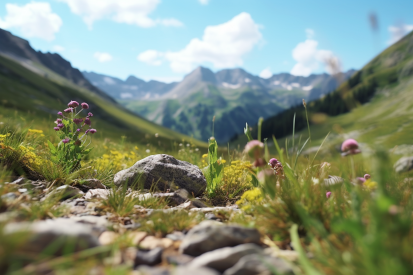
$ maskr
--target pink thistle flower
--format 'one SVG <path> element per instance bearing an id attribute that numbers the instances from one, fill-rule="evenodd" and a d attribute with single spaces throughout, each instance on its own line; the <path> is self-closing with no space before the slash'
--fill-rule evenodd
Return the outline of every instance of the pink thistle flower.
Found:
<path id="1" fill-rule="evenodd" d="M 88 115 L 88 117 L 93 117 L 93 113 L 89 112 Z"/>
<path id="2" fill-rule="evenodd" d="M 357 180 L 357 181 L 359 184 L 363 184 L 366 180 L 366 179 L 362 177 L 358 177 Z"/>
<path id="3" fill-rule="evenodd" d="M 60 110 L 57 114 L 61 116 L 63 116 L 63 114 Z"/>
<path id="4" fill-rule="evenodd" d="M 65 144 L 69 142 L 71 140 L 68 138 L 66 138 L 61 141 Z"/>
<path id="5" fill-rule="evenodd" d="M 75 108 L 79 106 L 79 103 L 75 101 L 70 101 L 68 104 L 69 107 Z"/>
<path id="6" fill-rule="evenodd" d="M 76 124 L 79 124 L 84 121 L 83 120 L 82 118 L 76 118 L 72 120 L 74 121 L 73 122 Z"/>
<path id="7" fill-rule="evenodd" d="M 78 128 L 76 131 L 79 132 L 82 130 Z"/>
<path id="8" fill-rule="evenodd" d="M 365 180 L 367 180 L 371 178 L 372 177 L 368 174 L 365 174 L 364 177 Z"/>
<path id="9" fill-rule="evenodd" d="M 56 125 L 58 126 L 57 127 L 61 129 L 64 128 L 64 124 L 60 123 Z"/>
<path id="10" fill-rule="evenodd" d="M 84 122 L 86 125 L 91 125 L 91 122 L 89 118 L 87 117 Z"/>
<path id="11" fill-rule="evenodd" d="M 61 129 L 58 127 L 54 127 L 55 132 L 56 131 L 59 131 Z"/>
<path id="12" fill-rule="evenodd" d="M 362 152 L 359 150 L 359 146 L 356 140 L 352 139 L 346 139 L 348 140 L 344 141 L 341 147 L 342 153 L 343 151 L 342 156 L 352 155 L 357 154 Z"/>
<path id="13" fill-rule="evenodd" d="M 57 124 L 62 123 L 62 119 L 58 119 L 56 120 Z"/>
<path id="14" fill-rule="evenodd" d="M 268 164 L 269 165 L 274 169 L 278 163 L 279 162 L 276 158 L 272 158 L 272 160 L 271 158 Z"/>
<path id="15" fill-rule="evenodd" d="M 88 109 L 89 107 L 89 105 L 88 104 L 84 102 L 85 103 L 81 103 L 82 108 L 84 109 Z"/>
<path id="16" fill-rule="evenodd" d="M 330 198 L 331 194 L 332 196 L 332 191 L 331 193 L 330 191 L 326 193 L 326 197 L 327 199 Z"/>
<path id="17" fill-rule="evenodd" d="M 70 107 L 70 108 L 65 109 L 64 112 L 68 113 L 73 112 L 74 109 Z"/>
<path id="18" fill-rule="evenodd" d="M 244 152 L 248 153 L 250 157 L 254 158 L 257 160 L 261 157 L 263 153 L 264 145 L 263 143 L 257 140 L 252 140 L 247 143 L 245 147 Z"/>
<path id="19" fill-rule="evenodd" d="M 95 129 L 91 129 L 88 131 L 92 134 L 96 133 L 98 131 Z"/>

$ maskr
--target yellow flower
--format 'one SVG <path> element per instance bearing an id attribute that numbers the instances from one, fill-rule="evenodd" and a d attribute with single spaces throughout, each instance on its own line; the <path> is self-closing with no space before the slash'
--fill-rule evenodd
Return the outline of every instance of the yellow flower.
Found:
<path id="1" fill-rule="evenodd" d="M 203 153 L 202 158 L 204 158 L 208 157 L 208 154 L 204 154 Z"/>
<path id="2" fill-rule="evenodd" d="M 135 150 L 139 150 L 139 149 L 136 145 L 134 148 Z"/>
<path id="3" fill-rule="evenodd" d="M 369 191 L 376 189 L 377 187 L 377 182 L 375 182 L 370 179 L 369 179 L 365 181 L 363 185 L 367 188 L 365 189 L 371 190 Z"/>
<path id="4" fill-rule="evenodd" d="M 29 129 L 28 132 L 31 133 L 39 134 L 43 134 L 43 130 L 31 129 Z"/>

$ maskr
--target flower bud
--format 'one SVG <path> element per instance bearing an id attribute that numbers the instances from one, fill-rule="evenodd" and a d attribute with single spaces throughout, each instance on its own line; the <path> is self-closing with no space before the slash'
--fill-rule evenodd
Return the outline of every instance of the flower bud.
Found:
<path id="1" fill-rule="evenodd" d="M 261 142 L 257 140 L 252 140 L 247 143 L 245 147 L 244 152 L 248 154 L 251 158 L 260 159 L 263 154 L 264 144 Z"/>
<path id="2" fill-rule="evenodd" d="M 96 133 L 98 131 L 95 129 L 90 129 L 89 133 L 90 132 L 92 134 Z"/>
<path id="3" fill-rule="evenodd" d="M 63 114 L 60 110 L 57 114 L 61 116 L 63 116 Z"/>
<path id="4" fill-rule="evenodd" d="M 91 122 L 89 118 L 87 117 L 84 122 L 86 125 L 91 125 Z"/>
<path id="5" fill-rule="evenodd" d="M 332 191 L 331 193 L 330 191 L 326 193 L 326 197 L 327 199 L 330 198 L 331 194 L 332 196 Z"/>
<path id="6" fill-rule="evenodd" d="M 357 154 L 362 152 L 359 150 L 359 146 L 356 140 L 352 139 L 346 139 L 348 140 L 344 141 L 341 147 L 343 157 L 344 156 Z"/>
<path id="7" fill-rule="evenodd" d="M 63 111 L 67 113 L 73 112 L 74 109 L 72 108 L 68 108 Z"/>
<path id="8" fill-rule="evenodd" d="M 59 131 L 61 129 L 58 127 L 54 127 L 55 132 L 56 131 Z"/>
<path id="9" fill-rule="evenodd" d="M 68 104 L 69 107 L 75 108 L 79 106 L 79 103 L 75 101 L 70 101 Z"/>
<path id="10" fill-rule="evenodd" d="M 88 104 L 84 102 L 84 103 L 81 104 L 83 110 L 84 109 L 88 109 L 89 107 L 89 105 Z"/>
<path id="11" fill-rule="evenodd" d="M 61 129 L 64 128 L 64 124 L 60 123 L 56 125 L 58 126 L 57 127 Z"/>

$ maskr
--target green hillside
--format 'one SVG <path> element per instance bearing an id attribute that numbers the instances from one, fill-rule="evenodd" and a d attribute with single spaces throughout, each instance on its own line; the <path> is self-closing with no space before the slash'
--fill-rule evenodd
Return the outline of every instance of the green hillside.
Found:
<path id="1" fill-rule="evenodd" d="M 127 110 L 118 104 L 111 102 L 88 90 L 80 87 L 40 65 L 33 63 L 28 64 L 20 63 L 0 55 L 0 116 L 9 117 L 21 117 L 36 124 L 36 121 L 43 121 L 50 119 L 50 127 L 53 127 L 53 121 L 56 117 L 56 113 L 66 107 L 67 102 L 74 100 L 88 102 L 94 115 L 94 127 L 99 128 L 98 135 L 101 137 L 106 137 L 118 139 L 122 135 L 126 136 L 132 141 L 143 142 L 147 135 L 153 136 L 157 132 L 160 139 L 181 141 L 182 140 L 192 140 L 193 143 L 199 146 L 203 146 L 203 143 L 189 137 L 153 123 Z"/>
<path id="2" fill-rule="evenodd" d="M 356 138 L 361 142 L 367 143 L 373 146 L 383 146 L 389 149 L 399 145 L 411 144 L 413 139 L 413 33 L 410 33 L 398 42 L 388 48 L 376 57 L 334 92 L 319 100 L 307 103 L 308 114 L 311 126 L 312 144 L 316 143 L 320 144 L 329 131 L 331 133 L 327 141 L 338 144 L 346 137 Z M 291 137 L 293 125 L 293 118 L 296 113 L 296 137 L 302 136 L 304 141 L 308 136 L 305 108 L 301 104 L 296 107 L 264 121 L 262 127 L 263 138 L 269 138 L 273 135 L 279 138 L 287 136 Z M 234 145 L 242 144 L 246 138 L 241 135 L 232 141 Z M 252 131 L 256 134 L 256 128 Z"/>

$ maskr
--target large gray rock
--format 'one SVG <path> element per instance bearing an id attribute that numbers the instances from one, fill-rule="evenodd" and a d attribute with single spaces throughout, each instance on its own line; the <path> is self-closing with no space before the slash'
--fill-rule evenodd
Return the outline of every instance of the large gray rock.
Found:
<path id="1" fill-rule="evenodd" d="M 191 261 L 188 266 L 193 268 L 208 267 L 216 270 L 222 272 L 233 266 L 243 257 L 250 254 L 262 254 L 263 252 L 262 248 L 255 244 L 244 244 L 233 247 L 227 247 L 214 250 L 210 252 L 205 253 Z"/>
<path id="2" fill-rule="evenodd" d="M 226 270 L 222 275 L 270 275 L 274 274 L 287 275 L 294 275 L 291 265 L 284 260 L 280 258 L 276 258 L 268 256 L 264 256 L 259 254 L 251 254 L 243 257 L 232 267 Z"/>
<path id="3" fill-rule="evenodd" d="M 257 230 L 234 225 L 221 225 L 220 223 L 212 221 L 204 221 L 190 230 L 180 245 L 180 250 L 182 253 L 194 256 L 198 256 L 202 254 L 219 248 L 230 247 L 246 243 L 251 243 L 260 244 L 260 235 Z"/>
<path id="4" fill-rule="evenodd" d="M 131 167 L 117 173 L 114 178 L 114 183 L 119 186 L 125 184 L 129 186 L 135 185 L 146 189 L 150 189 L 155 185 L 159 190 L 164 191 L 168 189 L 174 190 L 179 188 L 186 189 L 191 194 L 196 196 L 201 194 L 205 190 L 207 183 L 205 178 L 200 169 L 196 166 L 187 162 L 178 160 L 171 156 L 164 154 L 155 155 L 149 156 L 137 162 Z"/>
<path id="5" fill-rule="evenodd" d="M 413 169 L 413 157 L 402 157 L 394 164 L 394 168 L 397 173 L 407 172 Z"/>
<path id="6" fill-rule="evenodd" d="M 43 253 L 48 256 L 57 256 L 62 255 L 63 252 L 72 253 L 86 249 L 95 247 L 100 245 L 97 237 L 91 226 L 74 221 L 70 219 L 65 219 L 61 218 L 56 220 L 51 220 L 39 221 L 31 223 L 9 223 L 4 228 L 4 232 L 6 236 L 21 232 L 27 232 L 27 239 L 19 249 L 26 253 L 36 255 Z"/>

